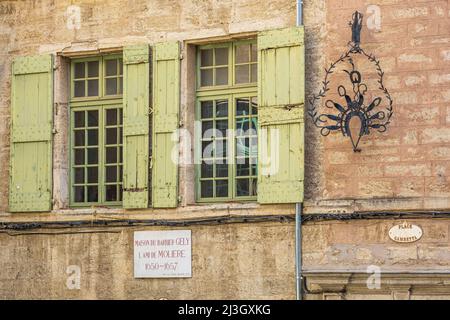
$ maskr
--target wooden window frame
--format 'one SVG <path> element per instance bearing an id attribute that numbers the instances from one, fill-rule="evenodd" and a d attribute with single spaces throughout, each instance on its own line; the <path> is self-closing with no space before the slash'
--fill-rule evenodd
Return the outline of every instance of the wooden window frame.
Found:
<path id="1" fill-rule="evenodd" d="M 106 186 L 111 183 L 106 183 L 106 128 L 111 126 L 106 126 L 106 110 L 111 109 L 121 109 L 123 117 L 123 93 L 118 95 L 105 95 L 106 90 L 105 71 L 106 65 L 104 61 L 112 59 L 123 59 L 121 54 L 115 54 L 113 55 L 97 56 L 93 57 L 72 59 L 70 69 L 70 115 L 69 113 L 70 121 L 69 140 L 70 156 L 69 193 L 69 207 L 79 208 L 97 206 L 122 207 L 122 201 L 106 201 Z M 77 166 L 75 164 L 74 152 L 75 146 L 74 138 L 75 126 L 75 120 L 74 113 L 78 111 L 85 111 L 88 110 L 98 110 L 99 114 L 98 125 L 98 184 L 98 202 L 74 202 L 74 186 L 88 186 L 86 172 L 85 168 L 85 179 L 83 184 L 75 184 L 75 167 L 88 168 L 87 159 L 85 153 L 85 164 Z M 74 97 L 74 73 L 75 63 L 82 62 L 88 62 L 91 61 L 99 61 L 99 95 L 94 97 Z M 118 148 L 122 147 L 123 153 L 123 142 L 118 141 Z M 117 166 L 123 166 L 123 156 L 122 162 L 118 159 Z M 123 128 L 123 119 L 121 123 L 116 126 Z M 123 177 L 121 182 L 117 182 L 117 185 L 123 184 Z M 86 194 L 84 199 L 88 200 Z M 87 123 L 85 123 L 85 128 L 87 127 Z M 87 146 L 87 140 L 84 145 Z M 121 76 L 123 80 L 123 73 Z"/>
<path id="2" fill-rule="evenodd" d="M 197 47 L 196 60 L 196 69 L 197 81 L 195 111 L 195 119 L 197 123 L 201 123 L 201 102 L 207 101 L 224 100 L 228 100 L 228 130 L 235 132 L 236 126 L 236 100 L 240 98 L 250 98 L 258 96 L 258 82 L 235 84 L 235 59 L 236 47 L 240 45 L 249 44 L 256 45 L 256 39 L 249 40 L 203 45 Z M 227 156 L 229 164 L 228 173 L 228 197 L 218 198 L 201 198 L 201 179 L 202 147 L 202 129 L 195 130 L 195 159 L 197 160 L 195 166 L 195 199 L 197 203 L 234 202 L 255 202 L 258 196 L 236 196 L 236 189 L 237 167 L 236 158 L 236 135 L 228 136 L 228 149 Z M 201 87 L 200 70 L 201 49 L 207 49 L 224 48 L 225 47 L 229 49 L 228 69 L 228 85 L 213 86 Z M 212 180 L 222 180 L 220 177 L 218 178 L 212 178 Z M 213 76 L 215 82 L 215 74 Z M 215 194 L 215 189 L 212 193 Z"/>

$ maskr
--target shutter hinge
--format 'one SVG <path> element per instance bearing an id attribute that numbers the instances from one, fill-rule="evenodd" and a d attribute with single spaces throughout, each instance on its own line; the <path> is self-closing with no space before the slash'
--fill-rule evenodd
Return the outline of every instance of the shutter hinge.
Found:
<path id="1" fill-rule="evenodd" d="M 58 132 L 56 128 L 54 126 L 52 129 L 52 134 L 57 134 Z"/>
<path id="2" fill-rule="evenodd" d="M 179 128 L 182 128 L 184 125 L 184 121 L 183 120 L 179 120 Z"/>
<path id="3" fill-rule="evenodd" d="M 152 156 L 149 156 L 149 168 L 152 169 L 153 167 L 153 160 Z"/>
<path id="4" fill-rule="evenodd" d="M 180 60 L 182 60 L 184 59 L 184 57 L 183 53 L 180 53 L 180 58 L 179 56 Z"/>
<path id="5" fill-rule="evenodd" d="M 179 195 L 181 196 L 178 196 L 178 204 L 181 204 L 183 200 L 183 196 Z"/>

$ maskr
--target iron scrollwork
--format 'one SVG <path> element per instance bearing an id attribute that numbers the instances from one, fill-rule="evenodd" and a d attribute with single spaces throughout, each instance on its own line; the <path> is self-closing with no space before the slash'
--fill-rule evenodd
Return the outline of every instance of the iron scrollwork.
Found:
<path id="1" fill-rule="evenodd" d="M 312 118 L 315 125 L 321 129 L 322 136 L 327 136 L 333 131 L 340 131 L 344 137 L 349 137 L 352 143 L 354 152 L 358 152 L 362 151 L 358 147 L 362 137 L 370 134 L 371 128 L 380 132 L 385 132 L 393 114 L 393 100 L 384 84 L 384 72 L 380 65 L 380 61 L 372 54 L 368 54 L 361 48 L 360 44 L 363 15 L 356 11 L 353 15 L 350 25 L 352 30 L 352 41 L 348 43 L 349 49 L 327 68 L 325 70 L 326 74 L 322 87 L 317 95 L 313 95 L 310 99 L 308 113 Z M 358 55 L 364 57 L 374 66 L 378 77 L 379 90 L 383 93 L 385 99 L 377 97 L 368 101 L 365 95 L 368 90 L 367 85 L 363 82 L 363 78 L 361 72 L 357 70 L 354 61 L 354 57 Z M 318 108 L 318 104 L 325 99 L 329 91 L 330 79 L 336 68 L 340 63 L 348 63 L 350 70 L 343 70 L 347 75 L 351 85 L 353 92 L 348 92 L 344 85 L 338 85 L 337 92 L 343 102 L 327 99 L 324 106 L 328 109 L 326 113 L 319 113 Z M 352 133 L 350 122 L 355 122 L 353 119 L 359 120 L 360 124 L 359 132 Z M 384 111 L 378 111 L 383 101 L 386 105 Z"/>

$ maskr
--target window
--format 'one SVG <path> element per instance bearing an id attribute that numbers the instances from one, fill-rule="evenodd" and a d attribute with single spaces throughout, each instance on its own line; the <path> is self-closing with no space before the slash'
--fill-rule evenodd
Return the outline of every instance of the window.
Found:
<path id="1" fill-rule="evenodd" d="M 71 64 L 71 182 L 71 204 L 83 206 L 100 204 L 119 205 L 122 200 L 122 172 L 123 168 L 122 127 L 122 121 L 123 117 L 122 108 L 123 69 L 121 56 L 105 56 L 99 57 L 73 60 Z"/>
<path id="2" fill-rule="evenodd" d="M 197 156 L 201 163 L 196 166 L 197 187 L 196 193 L 198 202 L 241 200 L 255 200 L 257 193 L 257 134 L 258 112 L 257 89 L 257 50 L 255 41 L 242 41 L 238 42 L 197 47 L 197 104 L 196 117 L 200 128 L 197 132 L 197 144 L 196 148 Z"/>

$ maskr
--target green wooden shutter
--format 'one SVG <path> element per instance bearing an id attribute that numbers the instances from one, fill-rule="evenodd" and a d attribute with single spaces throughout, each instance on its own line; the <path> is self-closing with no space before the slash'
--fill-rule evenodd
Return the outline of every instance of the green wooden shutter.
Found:
<path id="1" fill-rule="evenodd" d="M 258 203 L 295 203 L 303 201 L 304 161 L 304 33 L 303 27 L 294 27 L 292 28 L 273 30 L 262 32 L 258 35 L 259 65 L 258 70 L 259 136 Z"/>
<path id="2" fill-rule="evenodd" d="M 48 211 L 52 209 L 52 161 L 53 95 L 53 72 L 51 55 L 42 55 L 16 58 L 13 62 L 11 110 L 11 149 L 10 172 L 9 207 L 10 212 L 37 212 Z"/>
<path id="3" fill-rule="evenodd" d="M 154 134 L 153 138 L 154 156 L 152 185 L 153 195 L 153 206 L 156 208 L 164 208 L 177 207 L 178 201 L 177 193 L 178 191 L 178 137 L 177 130 L 179 126 L 180 76 L 180 51 L 178 42 L 169 42 L 165 43 L 156 44 L 154 48 L 153 68 L 154 79 L 153 83 L 154 89 Z"/>
<path id="4" fill-rule="evenodd" d="M 149 156 L 149 129 L 150 97 L 150 71 L 149 67 L 150 51 L 148 45 L 139 45 L 137 46 L 125 47 L 123 52 L 124 74 L 124 89 L 123 134 L 124 138 L 123 145 L 124 164 L 123 179 L 123 207 L 128 209 L 139 208 L 147 208 L 149 200 L 148 186 Z"/>

